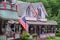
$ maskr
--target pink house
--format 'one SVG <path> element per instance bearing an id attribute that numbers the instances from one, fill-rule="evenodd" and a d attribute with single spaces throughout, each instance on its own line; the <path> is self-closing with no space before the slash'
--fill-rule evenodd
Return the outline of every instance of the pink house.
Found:
<path id="1" fill-rule="evenodd" d="M 39 35 L 40 35 L 41 39 L 43 37 L 52 36 L 50 35 L 55 36 L 57 23 L 56 21 L 50 20 L 49 20 L 45 17 L 48 16 L 48 15 L 42 2 L 36 3 L 32 3 L 24 2 L 22 3 L 18 3 L 19 6 L 17 7 L 19 8 L 18 11 L 19 17 L 21 18 L 25 16 L 26 22 L 28 25 L 28 31 L 30 34 L 34 34 L 35 33 Z M 24 28 L 23 29 L 25 28 L 22 26 L 20 26 Z"/>
<path id="2" fill-rule="evenodd" d="M 23 30 L 25 30 L 28 31 L 28 33 L 33 34 L 35 33 L 38 34 L 38 36 L 40 36 L 40 38 L 43 38 L 44 37 L 44 38 L 49 36 L 55 36 L 55 33 L 56 33 L 56 26 L 57 26 L 57 22 L 52 20 L 48 20 L 46 17 L 46 16 L 48 16 L 47 12 L 46 11 L 42 2 L 39 2 L 39 3 L 29 3 L 29 2 L 23 2 L 22 3 L 21 2 L 19 3 L 17 2 L 17 0 L 0 0 L 0 38 L 1 40 L 11 40 L 14 39 L 15 40 L 16 39 L 16 40 L 20 40 L 20 35 L 21 35 L 20 33 L 22 33 Z M 22 25 L 23 22 L 22 23 L 19 23 L 21 19 L 23 19 L 25 23 L 27 23 Z M 23 17 L 25 17 L 23 18 Z M 26 24 L 28 24 L 26 25 Z M 17 3 L 16 2 L 17 2 Z M 25 20 L 26 19 L 26 20 Z"/>

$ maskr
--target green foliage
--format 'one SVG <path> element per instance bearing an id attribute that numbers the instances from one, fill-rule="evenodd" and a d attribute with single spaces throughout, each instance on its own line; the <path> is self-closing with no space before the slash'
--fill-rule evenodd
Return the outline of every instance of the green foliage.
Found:
<path id="1" fill-rule="evenodd" d="M 21 36 L 22 38 L 22 40 L 29 40 L 30 34 L 24 31 Z"/>
<path id="2" fill-rule="evenodd" d="M 54 40 L 56 38 L 54 37 L 50 37 L 50 36 L 46 39 L 49 40 Z"/>
<path id="3" fill-rule="evenodd" d="M 60 37 L 49 37 L 45 40 L 60 40 Z"/>
<path id="4" fill-rule="evenodd" d="M 37 34 L 32 34 L 32 37 L 35 38 L 37 37 Z"/>
<path id="5" fill-rule="evenodd" d="M 56 36 L 59 37 L 60 37 L 60 33 L 56 33 Z"/>
<path id="6" fill-rule="evenodd" d="M 54 37 L 48 37 L 47 40 L 60 40 L 60 33 L 56 33 L 56 36 Z"/>

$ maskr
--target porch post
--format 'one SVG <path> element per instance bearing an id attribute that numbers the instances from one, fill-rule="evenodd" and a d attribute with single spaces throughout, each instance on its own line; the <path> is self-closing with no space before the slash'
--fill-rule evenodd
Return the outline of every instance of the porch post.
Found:
<path id="1" fill-rule="evenodd" d="M 47 24 L 45 27 L 45 31 L 47 34 Z"/>
<path id="2" fill-rule="evenodd" d="M 49 24 L 47 27 L 48 30 L 47 31 L 49 34 L 51 30 L 50 31 L 51 26 Z"/>
<path id="3" fill-rule="evenodd" d="M 39 34 L 41 34 L 41 25 L 39 25 Z"/>
<path id="4" fill-rule="evenodd" d="M 2 33 L 2 20 L 0 20 L 0 36 Z"/>
<path id="5" fill-rule="evenodd" d="M 35 32 L 36 34 L 36 25 L 34 25 Z"/>
<path id="6" fill-rule="evenodd" d="M 6 0 L 4 0 L 4 9 L 6 9 Z"/>
<path id="7" fill-rule="evenodd" d="M 29 23 L 28 25 L 28 34 L 29 32 Z"/>
<path id="8" fill-rule="evenodd" d="M 53 34 L 53 27 L 51 27 L 51 31 Z"/>
<path id="9" fill-rule="evenodd" d="M 48 34 L 48 29 L 49 29 L 47 24 L 47 32 Z"/>
<path id="10" fill-rule="evenodd" d="M 52 27 L 54 27 L 53 30 L 54 28 L 53 32 L 56 33 L 56 29 L 57 29 L 55 25 Z"/>

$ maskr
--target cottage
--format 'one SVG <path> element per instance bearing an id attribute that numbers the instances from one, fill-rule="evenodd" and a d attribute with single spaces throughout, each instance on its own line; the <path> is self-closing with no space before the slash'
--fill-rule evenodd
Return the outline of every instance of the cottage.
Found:
<path id="1" fill-rule="evenodd" d="M 49 15 L 47 13 L 42 2 L 36 3 L 32 3 L 25 2 L 21 3 L 18 3 L 19 7 L 18 6 L 19 10 L 18 9 L 19 13 L 18 11 L 19 17 L 23 18 L 24 16 L 26 20 L 27 25 L 28 23 L 28 29 L 27 26 L 24 26 L 23 23 L 19 23 L 23 26 L 20 27 L 24 27 L 22 28 L 26 30 L 27 27 L 29 33 L 32 34 L 36 33 L 37 34 L 42 38 L 45 37 L 51 36 L 55 36 L 56 31 L 55 31 L 57 24 L 57 22 L 52 20 L 49 20 L 45 17 Z"/>

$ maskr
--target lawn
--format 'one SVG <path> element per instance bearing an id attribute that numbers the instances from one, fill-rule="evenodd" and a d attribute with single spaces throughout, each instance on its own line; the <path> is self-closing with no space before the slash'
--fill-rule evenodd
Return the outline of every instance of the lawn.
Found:
<path id="1" fill-rule="evenodd" d="M 60 40 L 60 33 L 56 33 L 56 37 L 48 37 L 47 40 Z"/>
<path id="2" fill-rule="evenodd" d="M 60 37 L 55 37 L 53 38 L 49 38 L 46 40 L 60 40 Z"/>

